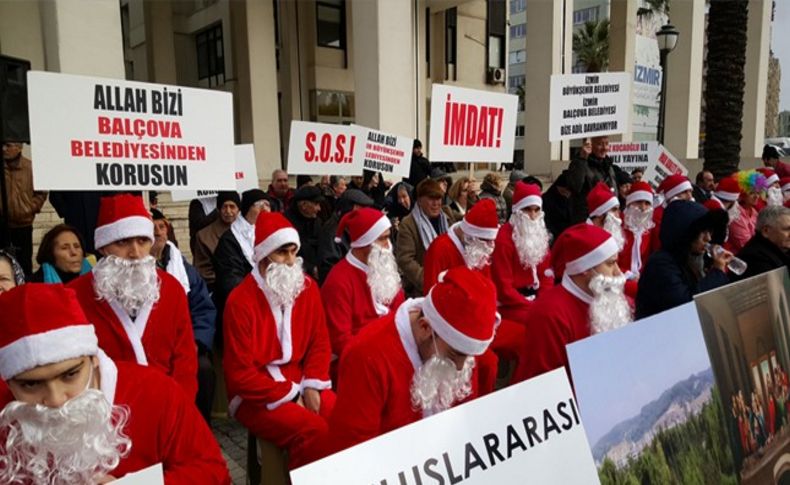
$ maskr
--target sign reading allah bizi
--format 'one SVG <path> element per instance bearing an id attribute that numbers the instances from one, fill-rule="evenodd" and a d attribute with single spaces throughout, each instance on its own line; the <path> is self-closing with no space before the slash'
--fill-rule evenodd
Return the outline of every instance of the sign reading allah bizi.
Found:
<path id="1" fill-rule="evenodd" d="M 150 189 L 235 190 L 232 100 L 230 93 L 190 88 L 35 71 L 28 74 L 28 98 L 34 179 L 35 188 L 41 190 L 145 190 Z"/>

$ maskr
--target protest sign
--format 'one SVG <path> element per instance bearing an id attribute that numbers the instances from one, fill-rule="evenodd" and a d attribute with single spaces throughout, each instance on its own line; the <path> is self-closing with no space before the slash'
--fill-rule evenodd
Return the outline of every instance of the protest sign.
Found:
<path id="1" fill-rule="evenodd" d="M 353 485 L 412 485 L 432 483 L 496 484 L 503 485 L 530 483 L 598 483 L 594 465 L 578 414 L 574 398 L 564 369 L 558 369 L 530 380 L 506 388 L 386 434 L 291 472 L 292 484 L 299 485 L 338 483 Z"/>
<path id="2" fill-rule="evenodd" d="M 644 171 L 650 163 L 651 157 L 654 158 L 658 152 L 658 142 L 654 141 L 648 141 L 646 142 L 624 142 L 610 143 L 608 154 L 613 163 L 629 173 L 636 169 L 640 169 Z"/>
<path id="3" fill-rule="evenodd" d="M 551 75 L 551 84 L 549 123 L 549 141 L 556 141 L 578 139 L 589 137 L 623 133 L 629 130 L 630 97 L 631 75 L 625 72 L 614 72 L 612 73 L 595 73 L 560 75 Z"/>
<path id="4" fill-rule="evenodd" d="M 163 468 L 161 462 L 136 472 L 130 473 L 112 483 L 118 485 L 164 485 Z"/>
<path id="5" fill-rule="evenodd" d="M 235 145 L 234 152 L 236 190 L 240 193 L 255 188 L 259 188 L 259 182 L 254 148 L 253 144 Z M 213 197 L 217 195 L 218 190 L 203 190 L 199 191 L 171 191 L 172 201 L 183 201 L 198 198 Z"/>
<path id="6" fill-rule="evenodd" d="M 367 130 L 357 126 L 320 123 L 301 121 L 292 121 L 291 125 L 287 167 L 289 174 L 314 175 L 338 175 L 361 176 L 363 172 L 363 166 L 365 147 L 364 139 Z"/>
<path id="7" fill-rule="evenodd" d="M 518 100 L 515 95 L 463 88 L 433 83 L 431 105 L 430 138 L 430 157 L 431 161 L 454 162 L 476 162 L 511 163 L 513 159 Z"/>
<path id="8" fill-rule="evenodd" d="M 197 190 L 229 190 L 235 188 L 233 163 L 233 119 L 231 94 L 219 91 L 35 71 L 28 72 L 28 98 L 34 185 L 37 190 L 164 190 L 176 189 Z"/>
<path id="9" fill-rule="evenodd" d="M 689 170 L 679 162 L 663 145 L 657 144 L 653 153 L 650 157 L 650 161 L 643 175 L 643 180 L 647 182 L 656 190 L 661 182 L 668 176 L 674 174 L 680 174 L 686 176 Z"/>
<path id="10" fill-rule="evenodd" d="M 362 131 L 365 144 L 363 167 L 364 169 L 382 173 L 386 178 L 397 179 L 408 177 L 410 168 L 413 143 L 413 138 L 389 134 L 369 128 L 353 124 Z"/>

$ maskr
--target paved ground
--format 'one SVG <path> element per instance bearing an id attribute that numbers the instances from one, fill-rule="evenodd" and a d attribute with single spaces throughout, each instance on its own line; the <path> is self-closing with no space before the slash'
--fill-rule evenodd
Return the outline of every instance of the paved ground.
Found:
<path id="1" fill-rule="evenodd" d="M 232 480 L 233 485 L 246 485 L 246 462 L 247 432 L 239 423 L 234 420 L 227 418 L 212 418 L 212 429 L 217 440 L 221 447 L 223 455 L 226 460 Z"/>

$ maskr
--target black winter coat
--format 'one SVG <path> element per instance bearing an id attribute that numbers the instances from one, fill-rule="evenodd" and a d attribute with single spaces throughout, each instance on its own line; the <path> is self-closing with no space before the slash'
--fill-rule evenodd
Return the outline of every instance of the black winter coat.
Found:
<path id="1" fill-rule="evenodd" d="M 747 270 L 738 279 L 745 279 L 766 272 L 783 267 L 790 269 L 790 256 L 758 232 L 747 243 L 737 256 L 748 264 Z"/>

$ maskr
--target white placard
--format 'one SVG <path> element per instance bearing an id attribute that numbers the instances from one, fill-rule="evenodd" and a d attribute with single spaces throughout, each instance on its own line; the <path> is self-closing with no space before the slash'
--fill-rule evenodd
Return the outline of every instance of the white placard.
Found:
<path id="1" fill-rule="evenodd" d="M 354 125 L 363 131 L 363 137 L 365 144 L 363 169 L 379 172 L 388 179 L 396 179 L 408 177 L 410 168 L 414 138 L 390 134 L 358 125 Z"/>
<path id="2" fill-rule="evenodd" d="M 612 159 L 613 163 L 629 173 L 635 169 L 645 170 L 652 160 L 656 159 L 658 152 L 658 142 L 654 141 L 636 141 L 632 142 L 618 142 L 609 144 L 608 156 Z"/>
<path id="3" fill-rule="evenodd" d="M 364 140 L 367 129 L 351 125 L 340 125 L 300 121 L 292 121 L 291 126 L 287 169 L 289 174 L 312 175 L 338 175 L 361 176 L 363 172 L 363 165 L 365 145 Z"/>
<path id="4" fill-rule="evenodd" d="M 431 105 L 430 136 L 429 152 L 431 161 L 458 162 L 510 163 L 513 159 L 518 100 L 516 95 L 478 90 L 433 83 Z"/>
<path id="5" fill-rule="evenodd" d="M 254 146 L 251 144 L 235 145 L 234 153 L 236 190 L 240 193 L 255 188 L 259 188 L 259 183 Z M 218 190 L 206 190 L 204 191 L 172 191 L 171 196 L 173 201 L 183 201 L 201 198 L 213 197 L 217 195 Z"/>
<path id="6" fill-rule="evenodd" d="M 628 132 L 629 126 L 631 74 L 624 72 L 611 72 L 609 73 L 589 73 L 551 76 L 551 89 L 549 122 L 550 124 L 549 141 L 570 140 Z"/>
<path id="7" fill-rule="evenodd" d="M 564 369 L 558 369 L 533 379 L 508 387 L 486 396 L 391 432 L 291 472 L 292 484 L 297 485 L 319 485 L 341 483 L 346 485 L 456 483 L 463 481 L 464 485 L 512 485 L 528 483 L 599 484 L 596 471 L 570 386 Z"/>
<path id="8" fill-rule="evenodd" d="M 37 190 L 231 190 L 235 188 L 233 157 L 233 126 L 232 95 L 226 92 L 31 70 L 28 74 L 28 98 L 34 185 Z"/>
<path id="9" fill-rule="evenodd" d="M 676 174 L 687 176 L 689 170 L 679 162 L 677 158 L 673 155 L 662 145 L 658 144 L 656 148 L 656 155 L 651 157 L 651 162 L 648 166 L 643 176 L 643 180 L 647 181 L 656 191 L 661 182 L 669 175 Z"/>
<path id="10" fill-rule="evenodd" d="M 164 485 L 163 467 L 161 463 L 157 464 L 136 472 L 130 473 L 119 479 L 112 482 L 115 485 Z"/>

